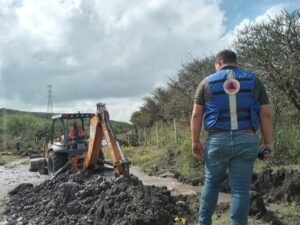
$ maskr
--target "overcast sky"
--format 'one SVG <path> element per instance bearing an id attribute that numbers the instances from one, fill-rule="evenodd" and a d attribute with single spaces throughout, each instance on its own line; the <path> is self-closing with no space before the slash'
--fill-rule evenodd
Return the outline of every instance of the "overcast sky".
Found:
<path id="1" fill-rule="evenodd" d="M 113 120 L 128 121 L 132 112 L 139 109 L 143 102 L 142 98 L 153 91 L 156 87 L 165 85 L 169 77 L 174 77 L 182 63 L 189 62 L 190 57 L 202 57 L 212 54 L 231 45 L 236 29 L 247 23 L 255 21 L 267 20 L 268 16 L 273 16 L 277 14 L 284 8 L 288 10 L 299 10 L 300 4 L 297 0 L 222 0 L 87 0 L 0 0 L 0 108 L 8 108 L 26 111 L 47 111 L 47 85 L 53 85 L 52 92 L 53 112 L 94 112 L 96 103 L 105 102 Z"/>

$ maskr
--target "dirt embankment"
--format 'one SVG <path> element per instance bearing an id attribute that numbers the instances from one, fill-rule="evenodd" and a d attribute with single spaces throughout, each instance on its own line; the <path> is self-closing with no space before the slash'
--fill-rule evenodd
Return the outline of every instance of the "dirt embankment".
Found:
<path id="1" fill-rule="evenodd" d="M 265 203 L 280 203 L 284 201 L 291 202 L 295 202 L 300 205 L 300 170 L 287 169 L 283 168 L 274 172 L 271 168 L 263 171 L 263 172 L 258 174 L 254 173 L 252 176 L 251 191 L 255 192 L 255 193 L 263 198 Z M 227 176 L 223 182 L 221 191 L 225 193 L 230 193 L 231 190 L 229 177 Z"/>
<path id="2" fill-rule="evenodd" d="M 300 170 L 293 170 L 281 169 L 275 172 L 274 173 L 272 169 L 266 170 L 259 174 L 254 174 L 252 178 L 252 189 L 261 195 L 263 199 L 267 202 L 279 203 L 283 201 L 291 202 L 295 202 L 300 205 Z"/>
<path id="3" fill-rule="evenodd" d="M 266 170 L 261 173 L 257 174 L 253 174 L 252 178 L 251 193 L 251 205 L 249 214 L 257 217 L 261 217 L 265 215 L 267 211 L 266 207 L 269 203 L 273 203 L 278 204 L 286 202 L 295 202 L 296 204 L 300 204 L 300 170 L 288 170 L 283 168 L 275 172 L 270 169 Z M 217 212 L 222 213 L 225 211 L 229 210 L 229 203 L 221 203 L 217 208 Z M 224 180 L 223 187 L 223 191 L 229 193 L 230 191 L 229 178 Z"/>

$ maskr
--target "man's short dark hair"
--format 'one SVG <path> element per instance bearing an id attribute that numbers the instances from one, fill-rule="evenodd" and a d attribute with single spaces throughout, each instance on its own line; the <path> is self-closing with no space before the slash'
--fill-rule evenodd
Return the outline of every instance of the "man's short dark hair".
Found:
<path id="1" fill-rule="evenodd" d="M 225 64 L 232 63 L 236 64 L 237 62 L 237 56 L 235 52 L 234 52 L 230 50 L 226 49 L 221 51 L 216 55 L 216 61 L 221 61 L 221 63 Z"/>

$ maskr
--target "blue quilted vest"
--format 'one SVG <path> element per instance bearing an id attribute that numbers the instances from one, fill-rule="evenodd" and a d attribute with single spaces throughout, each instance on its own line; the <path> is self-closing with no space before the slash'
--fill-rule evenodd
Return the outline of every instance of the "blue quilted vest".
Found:
<path id="1" fill-rule="evenodd" d="M 259 128 L 259 115 L 260 103 L 253 98 L 253 89 L 256 77 L 254 73 L 247 72 L 234 67 L 229 67 L 226 69 L 224 68 L 217 72 L 205 78 L 208 86 L 212 95 L 211 99 L 205 102 L 204 109 L 204 126 L 206 130 L 213 129 L 219 129 L 228 131 L 235 130 L 251 129 L 256 130 Z"/>

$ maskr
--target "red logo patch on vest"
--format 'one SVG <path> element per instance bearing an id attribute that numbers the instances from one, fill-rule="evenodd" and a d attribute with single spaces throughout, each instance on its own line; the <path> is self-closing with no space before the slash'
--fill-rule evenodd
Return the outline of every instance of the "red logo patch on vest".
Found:
<path id="1" fill-rule="evenodd" d="M 226 80 L 223 86 L 224 91 L 228 94 L 231 95 L 233 95 L 239 92 L 240 88 L 240 84 L 238 80 L 234 79 L 228 79 L 230 80 Z"/>

